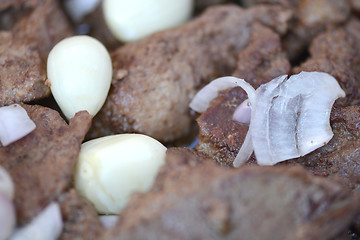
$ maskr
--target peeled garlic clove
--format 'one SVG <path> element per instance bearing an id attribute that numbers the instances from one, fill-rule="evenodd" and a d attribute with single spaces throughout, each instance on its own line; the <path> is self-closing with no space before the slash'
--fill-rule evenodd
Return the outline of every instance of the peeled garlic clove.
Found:
<path id="1" fill-rule="evenodd" d="M 65 8 L 67 12 L 74 22 L 79 22 L 88 14 L 95 10 L 95 9 L 100 2 L 100 0 L 65 0 L 64 3 Z"/>
<path id="2" fill-rule="evenodd" d="M 120 134 L 96 139 L 83 143 L 81 149 L 75 173 L 75 187 L 79 193 L 93 203 L 98 212 L 102 214 L 118 214 L 124 207 L 128 201 L 131 194 L 135 192 L 144 192 L 150 189 L 161 166 L 164 162 L 166 149 L 161 143 L 151 137 L 139 134 Z"/>
<path id="3" fill-rule="evenodd" d="M 53 48 L 49 54 L 47 64 L 47 71 L 48 79 L 53 96 L 64 114 L 68 119 L 72 118 L 76 113 L 82 110 L 87 110 L 93 117 L 98 112 L 104 103 L 110 87 L 112 76 L 112 64 L 110 56 L 105 47 L 97 40 L 88 36 L 74 36 L 61 41 Z"/>
<path id="4" fill-rule="evenodd" d="M 122 41 L 128 42 L 137 40 L 145 37 L 155 32 L 156 32 L 180 25 L 186 21 L 191 17 L 193 8 L 193 0 L 182 0 L 178 1 L 160 0 L 134 0 L 130 1 L 126 0 L 103 0 L 103 6 L 104 16 L 109 29 L 111 30 L 115 37 Z"/>

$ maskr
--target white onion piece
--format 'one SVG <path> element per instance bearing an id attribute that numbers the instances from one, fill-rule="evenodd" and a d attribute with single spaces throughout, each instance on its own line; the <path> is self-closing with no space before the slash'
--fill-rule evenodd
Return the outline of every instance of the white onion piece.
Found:
<path id="1" fill-rule="evenodd" d="M 211 101 L 215 99 L 218 95 L 219 91 L 220 91 L 236 87 L 241 87 L 247 93 L 250 103 L 252 102 L 255 96 L 255 90 L 250 84 L 241 79 L 235 77 L 227 76 L 213 80 L 199 91 L 192 100 L 189 105 L 191 109 L 195 111 L 200 113 L 205 112 L 210 105 Z"/>
<path id="2" fill-rule="evenodd" d="M 63 225 L 60 208 L 58 203 L 54 202 L 50 204 L 37 216 L 26 226 L 20 229 L 16 230 L 12 237 L 9 239 L 14 240 L 25 240 L 23 239 L 32 240 L 53 240 L 57 239 L 60 235 L 63 227 Z"/>
<path id="3" fill-rule="evenodd" d="M 115 226 L 116 225 L 119 218 L 119 216 L 117 215 L 102 215 L 98 217 L 100 218 L 99 219 L 102 225 L 105 229 L 109 229 Z"/>
<path id="4" fill-rule="evenodd" d="M 8 198 L 10 200 L 12 200 L 14 197 L 14 184 L 11 177 L 8 173 L 4 168 L 0 166 L 0 194 L 2 194 Z"/>
<path id="5" fill-rule="evenodd" d="M 97 6 L 100 2 L 102 0 L 67 0 L 64 2 L 65 8 L 67 12 L 74 22 L 78 22 L 82 20 L 85 16 L 93 11 Z"/>
<path id="6" fill-rule="evenodd" d="M 0 240 L 4 240 L 9 238 L 9 237 L 12 233 L 14 229 L 16 221 L 14 204 L 13 203 L 8 197 L 0 192 Z"/>
<path id="7" fill-rule="evenodd" d="M 0 107 L 0 140 L 3 146 L 6 146 L 22 138 L 34 130 L 36 127 L 35 123 L 30 119 L 25 109 L 24 109 L 18 104 L 14 104 L 9 106 Z"/>
<path id="8" fill-rule="evenodd" d="M 249 124 L 251 119 L 251 112 L 250 101 L 247 99 L 246 98 L 235 110 L 232 119 L 237 122 L 242 123 Z"/>
<path id="9" fill-rule="evenodd" d="M 256 101 L 252 109 L 252 120 L 250 124 L 250 129 L 255 155 L 259 165 L 273 165 L 279 162 L 298 157 L 303 156 L 324 145 L 331 139 L 333 135 L 329 121 L 331 109 L 334 102 L 337 98 L 346 96 L 344 92 L 340 87 L 336 79 L 326 73 L 314 72 L 301 72 L 300 74 L 294 75 L 287 79 L 286 76 L 282 76 L 270 82 L 259 87 L 256 91 Z"/>

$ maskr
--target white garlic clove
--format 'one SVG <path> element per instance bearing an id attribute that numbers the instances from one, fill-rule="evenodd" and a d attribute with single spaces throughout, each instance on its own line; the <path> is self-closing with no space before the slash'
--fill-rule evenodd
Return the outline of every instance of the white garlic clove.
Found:
<path id="1" fill-rule="evenodd" d="M 111 30 L 115 37 L 122 41 L 128 42 L 137 40 L 145 37 L 155 32 L 171 28 L 179 25 L 190 19 L 193 9 L 193 0 L 170 1 L 168 0 L 134 0 L 130 1 L 126 0 L 103 0 L 103 6 L 104 16 L 109 29 Z"/>
<path id="2" fill-rule="evenodd" d="M 83 143 L 81 149 L 75 173 L 75 187 L 79 193 L 93 203 L 98 212 L 102 214 L 118 214 L 124 207 L 128 201 L 131 194 L 135 192 L 144 192 L 149 190 L 152 186 L 156 176 L 165 159 L 166 148 L 159 142 L 151 137 L 139 134 L 120 134 L 96 139 Z"/>
<path id="3" fill-rule="evenodd" d="M 103 215 L 99 216 L 99 219 L 102 225 L 105 229 L 109 229 L 114 227 L 117 224 L 119 217 L 118 215 Z"/>
<path id="4" fill-rule="evenodd" d="M 71 17 L 74 22 L 79 22 L 88 14 L 95 10 L 95 9 L 100 2 L 100 0 L 64 0 L 64 4 L 66 11 L 70 17 Z"/>
<path id="5" fill-rule="evenodd" d="M 93 117 L 98 112 L 104 103 L 110 87 L 112 76 L 112 64 L 110 56 L 105 47 L 97 40 L 88 36 L 74 36 L 61 41 L 53 48 L 49 54 L 47 64 L 47 71 L 48 79 L 53 96 L 64 114 L 68 119 L 72 118 L 76 113 L 82 110 L 87 110 Z"/>

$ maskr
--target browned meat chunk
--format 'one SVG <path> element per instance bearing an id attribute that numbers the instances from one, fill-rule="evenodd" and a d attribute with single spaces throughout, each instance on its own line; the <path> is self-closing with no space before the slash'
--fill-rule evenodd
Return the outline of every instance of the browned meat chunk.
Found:
<path id="1" fill-rule="evenodd" d="M 211 107 L 196 120 L 199 126 L 199 142 L 196 149 L 216 159 L 219 163 L 231 166 L 233 160 L 242 144 L 248 130 L 248 125 L 238 123 L 232 120 L 232 116 L 237 106 L 248 97 L 240 87 L 233 90 L 221 93 L 219 97 L 213 102 Z M 247 47 L 239 53 L 238 65 L 233 75 L 244 79 L 255 87 L 267 82 L 280 75 L 287 74 L 290 69 L 290 64 L 281 48 L 281 44 L 280 37 L 268 28 L 258 24 L 254 24 L 249 43 Z"/>
<path id="2" fill-rule="evenodd" d="M 16 192 L 15 193 L 15 202 L 17 213 L 17 221 L 21 224 L 30 220 L 39 213 L 39 211 L 52 201 L 55 201 L 60 195 L 71 187 L 73 173 L 82 141 L 91 124 L 91 116 L 86 112 L 80 112 L 70 121 L 69 125 L 64 121 L 56 111 L 44 107 L 38 106 L 22 105 L 36 125 L 36 129 L 28 135 L 16 142 L 6 147 L 0 147 L 0 165 L 7 169 L 14 180 Z"/>
<path id="3" fill-rule="evenodd" d="M 290 64 L 285 53 L 282 49 L 280 37 L 279 35 L 261 24 L 254 23 L 253 28 L 248 46 L 239 53 L 237 67 L 235 71 L 232 75 L 243 79 L 252 84 L 252 86 L 256 88 L 278 76 L 290 73 Z"/>
<path id="4" fill-rule="evenodd" d="M 91 203 L 84 199 L 73 189 L 67 193 L 60 197 L 61 208 L 64 224 L 63 232 L 59 239 L 63 240 L 84 239 L 98 239 L 99 235 L 104 230 L 99 220 L 98 215 L 95 209 Z"/>
<path id="5" fill-rule="evenodd" d="M 284 164 L 295 163 L 300 164 L 311 170 L 313 174 L 327 177 L 340 178 L 346 181 L 348 186 L 352 189 L 358 190 L 360 186 L 360 134 L 358 129 L 360 124 L 360 106 L 351 106 L 343 108 L 334 108 L 331 114 L 331 125 L 334 133 L 334 137 L 328 144 L 309 154 L 301 158 L 282 163 Z"/>
<path id="6" fill-rule="evenodd" d="M 280 31 L 286 31 L 288 12 L 284 12 L 278 7 L 257 6 L 246 11 L 233 5 L 210 8 L 203 15 L 184 25 L 177 28 L 159 33 L 137 42 L 128 44 L 120 48 L 112 54 L 114 73 L 113 83 L 107 100 L 95 123 L 94 130 L 92 136 L 107 135 L 112 133 L 131 132 L 140 132 L 154 137 L 162 141 L 171 141 L 188 134 L 191 122 L 188 105 L 192 97 L 200 86 L 218 76 L 231 74 L 235 68 L 237 53 L 247 45 L 251 31 L 251 24 L 256 21 L 261 21 Z"/>
<path id="7" fill-rule="evenodd" d="M 73 32 L 69 22 L 60 7 L 58 1 L 54 0 L 41 0 L 41 4 L 37 5 L 37 7 L 32 10 L 30 14 L 20 20 L 14 27 L 13 31 L 16 38 L 25 41 L 30 44 L 38 50 L 40 55 L 45 62 L 48 54 L 55 44 L 62 39 L 73 35 Z"/>
<path id="8" fill-rule="evenodd" d="M 342 189 L 342 185 L 337 182 L 311 176 L 308 172 L 301 168 L 263 167 L 250 167 L 238 169 L 231 169 L 221 168 L 211 162 L 207 161 L 197 166 L 172 169 L 162 180 L 164 184 L 156 187 L 147 194 L 134 195 L 126 209 L 120 216 L 117 226 L 105 233 L 101 239 L 260 239 L 330 239 L 345 230 L 354 219 L 359 205 L 349 192 Z M 167 164 L 171 164 L 172 157 L 168 156 Z"/>
<path id="9" fill-rule="evenodd" d="M 311 57 L 305 62 L 295 69 L 294 72 L 307 71 L 321 71 L 329 73 L 336 78 L 347 95 L 345 100 L 340 102 L 346 105 L 349 104 L 356 104 L 360 103 L 360 54 L 360 20 L 352 19 L 346 26 L 345 28 L 338 28 L 326 31 L 315 38 L 310 47 L 310 51 Z"/>
<path id="10" fill-rule="evenodd" d="M 0 106 L 7 105 L 16 102 L 22 102 L 20 101 L 28 102 L 50 95 L 50 89 L 45 85 L 46 75 L 45 67 L 40 58 L 38 51 L 34 50 L 31 46 L 15 39 L 11 32 L 0 32 Z"/>
<path id="11" fill-rule="evenodd" d="M 349 17 L 351 12 L 351 5 L 349 0 L 340 1 L 336 0 L 243 0 L 247 6 L 260 3 L 280 4 L 285 7 L 290 9 L 294 12 L 287 36 L 284 39 L 284 46 L 291 60 L 295 60 L 303 55 L 304 52 L 314 36 L 325 29 L 329 25 L 343 24 Z"/>
<path id="12" fill-rule="evenodd" d="M 16 15 L 20 14 L 22 17 L 15 24 L 11 32 L 4 31 L 0 32 L 0 106 L 7 105 L 16 102 L 28 102 L 40 99 L 50 95 L 50 89 L 45 85 L 46 75 L 46 63 L 47 55 L 55 44 L 60 40 L 72 34 L 72 30 L 63 13 L 55 0 L 39 0 L 40 3 L 34 10 L 24 3 L 24 9 L 20 8 L 13 13 Z M 14 7 L 19 7 L 14 3 Z M 30 2 L 26 3 L 31 5 Z"/>

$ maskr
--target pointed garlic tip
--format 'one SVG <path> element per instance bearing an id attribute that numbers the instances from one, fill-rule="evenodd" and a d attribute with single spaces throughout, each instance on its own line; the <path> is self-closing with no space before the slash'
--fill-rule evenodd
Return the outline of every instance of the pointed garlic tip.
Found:
<path id="1" fill-rule="evenodd" d="M 300 74 L 294 75 L 287 79 L 280 81 L 276 79 L 259 87 L 257 91 L 257 100 L 252 110 L 250 129 L 252 137 L 254 150 L 257 160 L 260 165 L 273 165 L 279 162 L 298 157 L 303 156 L 328 143 L 333 135 L 330 125 L 330 114 L 332 106 L 337 98 L 346 96 L 344 92 L 340 87 L 336 79 L 326 73 L 316 72 L 301 72 Z"/>
<path id="2" fill-rule="evenodd" d="M 87 36 L 74 36 L 61 41 L 53 48 L 49 54 L 47 64 L 47 71 L 48 79 L 52 93 L 55 99 L 65 116 L 70 119 L 78 112 L 84 110 L 88 111 L 93 117 L 98 112 L 104 103 L 110 87 L 112 76 L 112 64 L 110 56 L 104 45 L 94 38 Z"/>
<path id="3" fill-rule="evenodd" d="M 164 164 L 166 148 L 159 142 L 151 137 L 139 134 L 120 134 L 96 139 L 83 143 L 75 172 L 75 187 L 79 193 L 93 203 L 98 212 L 102 214 L 119 214 L 129 200 L 131 194 L 135 192 L 146 192 L 152 187 L 160 167 Z"/>
<path id="4" fill-rule="evenodd" d="M 178 1 L 160 0 L 103 0 L 103 11 L 106 22 L 109 28 L 117 39 L 121 41 L 128 42 L 135 41 L 156 32 L 177 26 L 187 21 L 191 17 L 194 5 L 193 0 L 182 0 Z"/>

